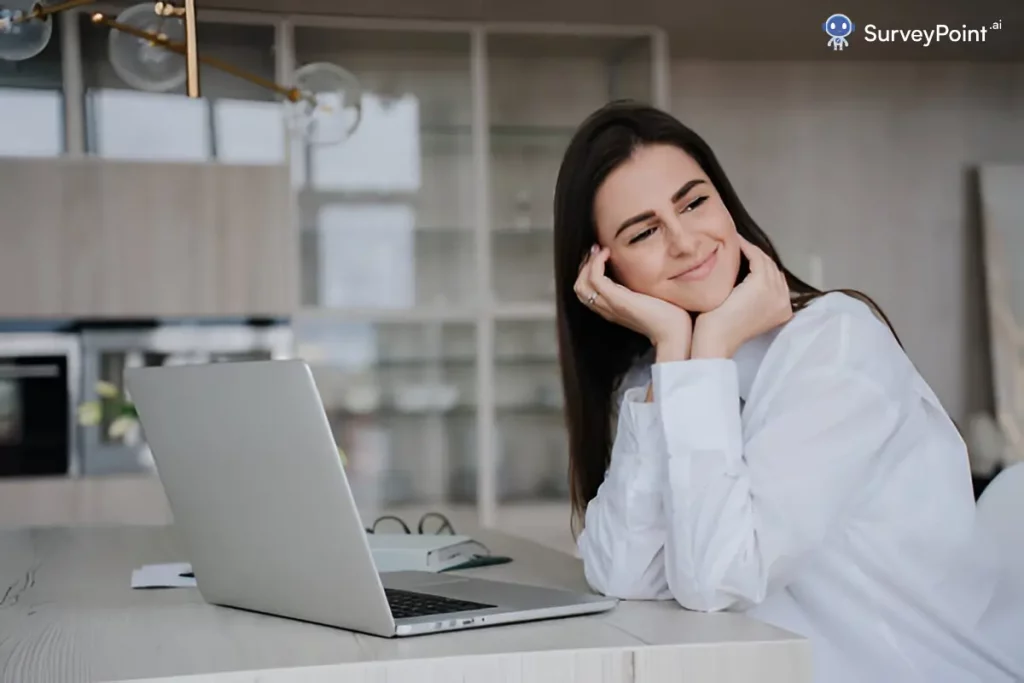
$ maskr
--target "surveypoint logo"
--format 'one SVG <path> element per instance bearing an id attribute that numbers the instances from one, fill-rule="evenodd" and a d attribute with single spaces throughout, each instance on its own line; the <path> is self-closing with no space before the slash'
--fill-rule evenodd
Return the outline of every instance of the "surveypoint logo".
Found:
<path id="1" fill-rule="evenodd" d="M 942 42 L 957 43 L 982 43 L 986 41 L 990 32 L 1000 30 L 1003 22 L 999 19 L 988 24 L 971 27 L 965 24 L 958 28 L 939 23 L 927 28 L 883 28 L 873 23 L 865 25 L 863 31 L 863 41 L 869 43 L 915 43 L 925 47 Z M 827 18 L 822 27 L 829 39 L 826 45 L 834 50 L 842 50 L 850 45 L 847 39 L 855 30 L 855 25 L 847 15 L 836 13 Z"/>
<path id="2" fill-rule="evenodd" d="M 845 14 L 833 14 L 823 23 L 823 29 L 830 38 L 827 45 L 834 50 L 842 50 L 850 44 L 846 39 L 856 29 L 853 23 Z"/>
<path id="3" fill-rule="evenodd" d="M 873 24 L 865 26 L 864 37 L 865 41 L 869 43 L 880 42 L 884 43 L 907 42 L 917 43 L 924 47 L 940 42 L 963 43 L 985 42 L 990 31 L 999 30 L 1002 26 L 1001 19 L 986 25 L 971 27 L 964 24 L 959 28 L 951 27 L 946 24 L 937 24 L 927 29 L 880 28 Z"/>

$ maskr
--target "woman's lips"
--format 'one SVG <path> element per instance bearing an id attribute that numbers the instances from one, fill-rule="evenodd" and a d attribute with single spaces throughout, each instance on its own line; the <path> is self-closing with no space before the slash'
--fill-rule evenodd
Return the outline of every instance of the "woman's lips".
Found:
<path id="1" fill-rule="evenodd" d="M 717 262 L 718 246 L 706 259 L 696 266 L 672 278 L 673 279 L 687 281 L 694 281 L 703 279 L 709 275 L 713 270 Z"/>

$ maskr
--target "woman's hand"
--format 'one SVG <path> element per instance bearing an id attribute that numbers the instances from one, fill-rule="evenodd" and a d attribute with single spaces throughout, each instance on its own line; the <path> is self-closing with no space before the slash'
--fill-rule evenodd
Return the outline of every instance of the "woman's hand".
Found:
<path id="1" fill-rule="evenodd" d="M 741 345 L 750 339 L 790 320 L 793 314 L 789 289 L 784 275 L 771 258 L 760 249 L 740 236 L 740 248 L 748 260 L 750 272 L 718 308 L 700 315 L 695 323 L 691 353 L 691 358 L 702 358 L 731 357 Z"/>
<path id="2" fill-rule="evenodd" d="M 623 326 L 647 337 L 655 347 L 659 361 L 674 360 L 684 360 L 689 357 L 692 328 L 691 316 L 686 310 L 660 299 L 635 292 L 609 279 L 604 272 L 610 253 L 608 249 L 600 249 L 596 245 L 582 263 L 574 289 L 581 302 L 593 311 L 613 323 Z"/>

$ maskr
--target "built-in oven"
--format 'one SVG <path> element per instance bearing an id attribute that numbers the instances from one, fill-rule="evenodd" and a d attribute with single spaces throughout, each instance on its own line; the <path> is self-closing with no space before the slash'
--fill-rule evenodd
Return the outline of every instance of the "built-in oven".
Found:
<path id="1" fill-rule="evenodd" d="M 75 413 L 78 400 L 81 359 L 78 335 L 55 332 L 1 332 L 0 337 L 0 477 L 76 476 L 80 463 Z"/>
<path id="2" fill-rule="evenodd" d="M 292 327 L 284 321 L 250 322 L 161 322 L 148 325 L 116 324 L 95 326 L 83 325 L 80 329 L 82 356 L 82 401 L 99 405 L 101 409 L 97 420 L 80 426 L 82 472 L 86 475 L 100 475 L 138 473 L 154 469 L 143 431 L 137 423 L 129 430 L 116 428 L 115 423 L 124 411 L 106 410 L 107 405 L 120 405 L 131 398 L 124 386 L 124 371 L 128 367 L 276 359 L 293 357 Z"/>

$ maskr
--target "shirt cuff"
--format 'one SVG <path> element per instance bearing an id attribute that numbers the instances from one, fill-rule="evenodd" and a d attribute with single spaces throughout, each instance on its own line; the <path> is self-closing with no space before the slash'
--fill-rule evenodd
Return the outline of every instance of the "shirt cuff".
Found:
<path id="1" fill-rule="evenodd" d="M 720 451 L 736 465 L 742 456 L 743 444 L 737 364 L 731 359 L 696 359 L 658 363 L 652 366 L 655 404 L 661 413 L 665 439 L 671 455 L 697 452 Z"/>
<path id="2" fill-rule="evenodd" d="M 647 386 L 630 388 L 624 392 L 620 409 L 612 463 L 631 484 L 630 488 L 642 490 L 654 490 L 660 488 L 664 475 L 663 463 L 660 456 L 663 452 L 661 446 L 661 431 L 659 427 L 659 412 L 657 406 L 653 403 L 646 402 Z"/>
<path id="3" fill-rule="evenodd" d="M 626 415 L 627 419 L 624 426 L 631 435 L 640 439 L 641 444 L 645 435 L 652 429 L 656 427 L 658 415 L 657 406 L 652 402 L 646 402 L 648 386 L 630 388 L 624 394 L 621 408 L 621 412 Z"/>

